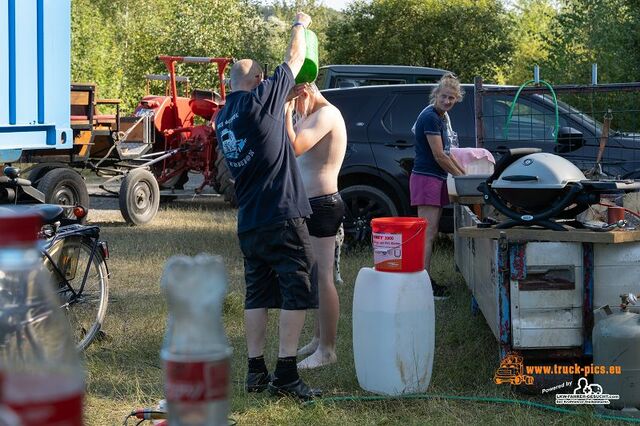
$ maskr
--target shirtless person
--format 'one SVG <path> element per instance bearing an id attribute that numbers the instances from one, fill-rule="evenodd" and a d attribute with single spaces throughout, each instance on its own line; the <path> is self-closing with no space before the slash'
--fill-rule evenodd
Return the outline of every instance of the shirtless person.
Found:
<path id="1" fill-rule="evenodd" d="M 311 355 L 298 363 L 298 368 L 303 369 L 315 368 L 337 362 L 336 349 L 337 326 L 339 314 L 339 301 L 333 274 L 336 234 L 342 222 L 345 210 L 344 204 L 338 192 L 337 178 L 346 152 L 346 127 L 340 111 L 323 97 L 314 83 L 297 85 L 294 89 L 296 98 L 289 102 L 285 119 L 287 131 L 297 157 L 297 162 L 313 213 L 307 223 L 312 246 L 317 263 L 319 299 L 319 310 L 316 317 L 313 341 L 298 351 L 298 355 Z M 294 108 L 300 117 L 294 129 L 292 115 Z"/>

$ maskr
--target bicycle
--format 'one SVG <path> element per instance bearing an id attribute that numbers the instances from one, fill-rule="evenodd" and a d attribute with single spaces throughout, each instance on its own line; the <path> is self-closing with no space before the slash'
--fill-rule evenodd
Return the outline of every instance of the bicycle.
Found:
<path id="1" fill-rule="evenodd" d="M 64 310 L 78 350 L 85 350 L 99 333 L 106 314 L 108 299 L 109 270 L 106 261 L 109 256 L 107 242 L 100 240 L 100 228 L 95 225 L 85 225 L 78 223 L 86 214 L 86 209 L 80 206 L 63 206 L 47 204 L 32 204 L 44 201 L 44 196 L 32 187 L 30 181 L 18 177 L 19 173 L 17 169 L 7 166 L 4 170 L 4 176 L 0 176 L 0 209 L 8 209 L 15 211 L 36 213 L 42 218 L 43 224 L 39 236 L 38 247 L 41 253 L 44 267 L 48 273 L 60 300 L 60 308 Z M 72 208 L 77 219 L 67 219 L 65 213 L 66 208 Z"/>

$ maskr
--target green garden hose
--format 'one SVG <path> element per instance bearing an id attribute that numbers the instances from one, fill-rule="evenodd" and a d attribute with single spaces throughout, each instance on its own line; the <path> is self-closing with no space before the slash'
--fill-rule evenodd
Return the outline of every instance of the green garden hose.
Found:
<path id="1" fill-rule="evenodd" d="M 509 124 L 519 96 L 521 91 L 527 86 L 537 81 L 533 80 L 528 80 L 520 86 L 514 98 L 508 114 L 508 115 L 504 130 L 504 140 L 508 139 L 509 129 Z M 559 130 L 559 112 L 557 99 L 556 94 L 551 84 L 543 80 L 538 81 L 548 87 L 552 95 L 554 103 L 555 109 L 555 118 L 554 141 L 557 143 L 558 134 Z"/>
<path id="2" fill-rule="evenodd" d="M 303 403 L 303 407 L 320 403 L 352 402 L 371 401 L 414 400 L 435 399 L 460 400 L 476 402 L 481 402 L 507 404 L 512 404 L 543 409 L 566 414 L 585 416 L 585 412 L 580 412 L 576 410 L 563 408 L 541 403 L 529 401 L 504 398 L 488 397 L 480 397 L 449 395 L 425 394 L 408 394 L 396 397 L 384 396 L 354 396 L 330 397 L 311 400 Z M 598 419 L 625 421 L 635 423 L 640 423 L 640 418 L 625 417 L 594 413 L 593 416 Z"/>

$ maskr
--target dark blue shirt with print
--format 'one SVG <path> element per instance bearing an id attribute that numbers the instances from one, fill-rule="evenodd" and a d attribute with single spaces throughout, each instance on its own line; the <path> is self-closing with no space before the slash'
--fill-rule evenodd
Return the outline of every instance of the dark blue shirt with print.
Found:
<path id="1" fill-rule="evenodd" d="M 276 68 L 273 76 L 265 80 L 251 91 L 239 91 L 228 94 L 224 106 L 215 119 L 217 140 L 224 154 L 226 162 L 235 181 L 235 188 L 238 204 L 238 232 L 244 232 L 266 225 L 300 217 L 307 217 L 312 213 L 295 159 L 295 155 L 285 129 L 284 110 L 287 95 L 294 86 L 294 77 L 288 65 L 284 63 Z"/>
<path id="2" fill-rule="evenodd" d="M 428 105 L 419 115 L 415 124 L 415 150 L 416 154 L 412 173 L 437 177 L 442 179 L 446 179 L 447 173 L 436 161 L 427 139 L 426 135 L 439 135 L 442 140 L 444 151 L 446 141 L 448 141 L 447 132 L 447 124 L 445 116 L 438 113 L 433 105 Z"/>

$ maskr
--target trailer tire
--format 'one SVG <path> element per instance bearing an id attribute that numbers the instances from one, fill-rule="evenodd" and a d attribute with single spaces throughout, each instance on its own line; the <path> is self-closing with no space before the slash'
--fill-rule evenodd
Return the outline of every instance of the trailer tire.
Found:
<path id="1" fill-rule="evenodd" d="M 216 176 L 214 188 L 220 194 L 224 196 L 224 200 L 229 203 L 233 208 L 237 207 L 237 200 L 234 186 L 234 182 L 230 171 L 227 165 L 223 154 L 219 146 L 216 146 L 216 152 L 217 154 L 215 163 L 216 171 Z"/>
<path id="2" fill-rule="evenodd" d="M 70 168 L 60 167 L 48 171 L 39 179 L 36 188 L 45 195 L 45 202 L 51 204 L 69 205 L 71 206 L 80 205 L 89 211 L 90 200 L 86 185 L 80 174 Z M 65 210 L 65 217 L 75 219 L 72 209 Z M 84 222 L 87 216 L 80 221 Z"/>
<path id="3" fill-rule="evenodd" d="M 43 176 L 52 169 L 56 168 L 48 164 L 44 165 L 45 164 L 41 164 L 34 167 L 29 171 L 27 179 L 30 180 L 33 187 L 37 188 Z M 64 167 L 63 165 L 58 167 Z"/>
<path id="4" fill-rule="evenodd" d="M 146 224 L 154 218 L 158 210 L 160 198 L 160 192 L 157 180 L 152 173 L 147 170 L 140 168 L 136 168 L 127 173 L 122 181 L 119 194 L 119 204 L 121 213 L 123 217 L 128 224 L 137 226 Z"/>

